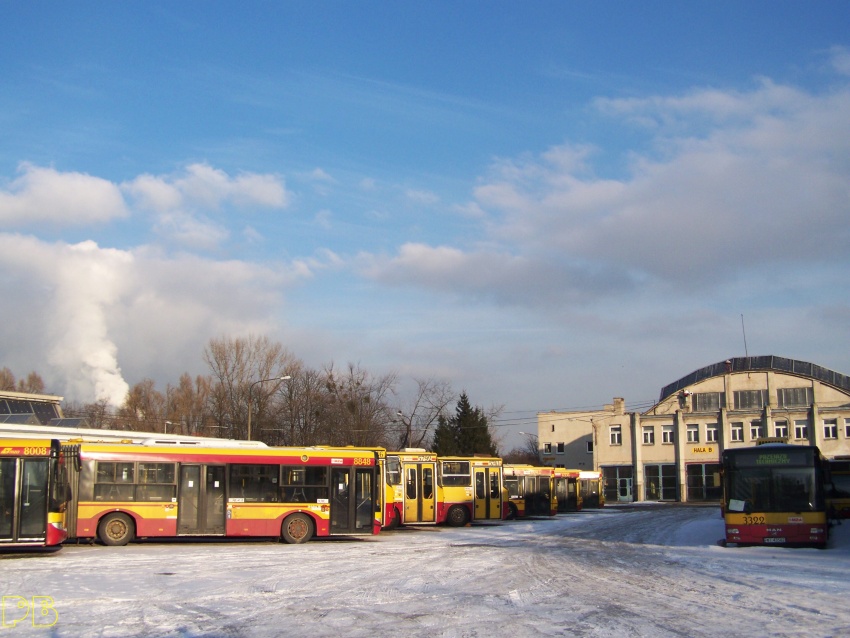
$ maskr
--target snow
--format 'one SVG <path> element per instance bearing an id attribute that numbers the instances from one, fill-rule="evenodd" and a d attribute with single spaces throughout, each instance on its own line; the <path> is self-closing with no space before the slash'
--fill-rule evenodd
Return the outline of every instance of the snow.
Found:
<path id="1" fill-rule="evenodd" d="M 284 635 L 319 636 L 539 637 L 545 636 L 850 636 L 850 521 L 833 528 L 828 550 L 718 546 L 724 527 L 717 507 L 655 504 L 651 506 L 616 506 L 531 520 L 498 522 L 457 529 L 428 527 L 404 528 L 373 537 L 315 540 L 301 546 L 258 540 L 144 542 L 124 547 L 70 545 L 54 553 L 3 555 L 0 560 L 3 596 L 50 596 L 53 604 L 35 621 L 54 626 L 33 628 L 29 618 L 11 627 L 10 622 L 25 612 L 13 606 L 19 599 L 5 599 L 3 636 L 143 636 L 184 637 L 219 636 L 271 637 Z"/>

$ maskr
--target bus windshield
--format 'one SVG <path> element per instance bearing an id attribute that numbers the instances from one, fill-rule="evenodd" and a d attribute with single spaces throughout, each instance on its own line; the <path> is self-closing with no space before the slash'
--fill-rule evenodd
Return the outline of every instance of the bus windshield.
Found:
<path id="1" fill-rule="evenodd" d="M 816 477 L 814 468 L 775 468 L 744 468 L 731 471 L 729 478 L 728 507 L 729 511 L 752 512 L 794 512 L 815 511 L 823 509 L 820 490 L 816 489 Z"/>

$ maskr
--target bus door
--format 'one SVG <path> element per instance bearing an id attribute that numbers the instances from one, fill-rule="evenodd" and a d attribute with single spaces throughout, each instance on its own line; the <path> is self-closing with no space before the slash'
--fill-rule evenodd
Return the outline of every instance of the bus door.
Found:
<path id="1" fill-rule="evenodd" d="M 225 510 L 224 506 L 225 486 L 225 465 L 180 465 L 180 488 L 178 496 L 178 510 L 177 531 L 178 535 L 225 535 Z"/>
<path id="2" fill-rule="evenodd" d="M 355 467 L 350 468 L 342 467 L 331 468 L 331 489 L 332 497 L 330 507 L 330 534 L 360 534 L 373 532 L 375 517 L 375 472 L 373 468 Z"/>
<path id="3" fill-rule="evenodd" d="M 1 458 L 0 463 L 0 543 L 23 540 L 32 541 L 44 541 L 46 537 L 48 494 L 47 495 L 49 461 L 45 458 Z"/>
<path id="4" fill-rule="evenodd" d="M 478 520 L 489 519 L 501 519 L 502 514 L 501 489 L 501 468 L 495 467 L 481 467 L 474 470 L 475 495 L 474 502 L 474 519 Z"/>
<path id="5" fill-rule="evenodd" d="M 436 495 L 434 485 L 435 463 L 404 463 L 404 523 L 436 523 Z"/>

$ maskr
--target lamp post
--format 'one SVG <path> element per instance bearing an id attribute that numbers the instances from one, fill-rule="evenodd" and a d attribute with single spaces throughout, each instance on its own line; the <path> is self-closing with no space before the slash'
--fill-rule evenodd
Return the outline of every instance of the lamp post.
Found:
<path id="1" fill-rule="evenodd" d="M 167 429 L 169 425 L 172 425 L 172 422 L 167 420 L 164 423 L 164 433 L 167 434 Z"/>
<path id="2" fill-rule="evenodd" d="M 254 382 L 249 386 L 248 404 L 247 434 L 247 440 L 250 441 L 252 433 L 251 429 L 252 415 L 252 394 L 254 386 L 263 383 L 273 381 L 282 382 L 291 379 L 291 375 L 285 375 L 287 376 L 275 377 L 261 380 Z"/>

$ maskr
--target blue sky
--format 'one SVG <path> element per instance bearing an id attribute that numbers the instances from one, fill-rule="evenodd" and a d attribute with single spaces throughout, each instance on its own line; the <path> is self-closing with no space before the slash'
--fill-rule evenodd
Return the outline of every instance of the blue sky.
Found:
<path id="1" fill-rule="evenodd" d="M 620 395 L 631 405 L 650 403 L 662 386 L 703 365 L 744 354 L 743 314 L 749 354 L 789 355 L 850 374 L 848 283 L 850 210 L 850 5 L 844 2 L 358 3 L 23 3 L 1 2 L 0 9 L 0 281 L 0 362 L 19 375 L 38 369 L 52 392 L 80 401 L 119 395 L 125 386 L 152 377 L 162 390 L 183 372 L 204 373 L 202 349 L 212 336 L 262 334 L 279 341 L 310 366 L 355 362 L 374 373 L 447 380 L 484 408 L 501 404 L 503 431 L 533 430 L 536 411 L 599 406 Z"/>

